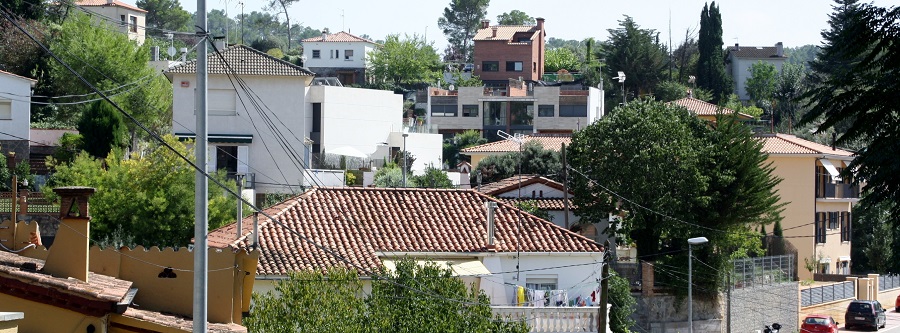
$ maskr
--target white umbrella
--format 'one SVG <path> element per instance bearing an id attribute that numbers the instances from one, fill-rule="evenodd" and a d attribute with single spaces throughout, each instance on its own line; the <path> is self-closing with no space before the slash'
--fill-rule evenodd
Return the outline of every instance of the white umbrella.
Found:
<path id="1" fill-rule="evenodd" d="M 340 155 L 354 157 L 364 158 L 368 158 L 369 155 L 362 152 L 350 146 L 345 146 L 337 148 L 324 152 L 330 154 Z"/>

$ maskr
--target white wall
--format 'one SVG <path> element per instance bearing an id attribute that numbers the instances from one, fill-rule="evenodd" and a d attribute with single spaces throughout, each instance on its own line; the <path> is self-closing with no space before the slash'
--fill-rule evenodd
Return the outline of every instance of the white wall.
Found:
<path id="1" fill-rule="evenodd" d="M 129 39 L 137 41 L 138 44 L 143 44 L 146 34 L 145 25 L 146 27 L 146 13 L 133 10 L 119 6 L 83 6 L 84 9 L 91 12 L 106 17 L 104 18 L 97 18 L 97 22 L 102 22 L 111 26 L 117 30 L 127 34 Z M 129 16 L 133 16 L 137 18 L 137 32 L 130 32 L 128 24 L 130 21 Z M 121 20 L 121 15 L 126 15 L 126 24 L 120 24 Z"/>
<path id="2" fill-rule="evenodd" d="M 368 52 L 373 49 L 373 44 L 365 42 L 303 42 L 303 54 L 307 59 L 303 66 L 308 68 L 313 67 L 333 67 L 356 68 L 366 68 L 366 63 L 365 58 Z M 353 56 L 349 61 L 344 58 L 345 50 L 353 50 Z M 320 58 L 317 59 L 313 58 L 313 50 L 320 50 Z M 334 58 L 334 53 L 337 49 L 339 57 Z"/>
<path id="3" fill-rule="evenodd" d="M 598 88 L 594 87 L 588 87 L 589 94 L 587 102 L 588 110 L 588 124 L 582 124 L 581 127 L 583 128 L 597 120 L 603 117 L 604 113 L 603 107 L 601 99 L 603 98 L 602 92 Z"/>
<path id="4" fill-rule="evenodd" d="M 751 76 L 750 69 L 751 66 L 759 61 L 766 62 L 775 65 L 777 71 L 779 74 L 786 59 L 782 58 L 751 59 L 745 58 L 732 58 L 732 76 L 735 87 L 735 91 L 740 100 L 749 100 L 750 98 L 746 90 L 746 80 Z"/>
<path id="5" fill-rule="evenodd" d="M 521 198 L 532 198 L 532 191 L 534 191 L 534 198 L 563 198 L 564 194 L 562 190 L 547 186 L 543 184 L 537 183 L 523 186 L 521 189 Z M 515 188 L 511 190 L 497 195 L 497 197 L 519 197 L 519 188 Z M 543 191 L 543 196 L 541 196 L 541 191 Z"/>
<path id="6" fill-rule="evenodd" d="M 413 175 L 422 175 L 425 169 L 430 165 L 440 169 L 442 165 L 442 150 L 443 138 L 441 134 L 419 133 L 410 133 L 406 139 L 406 149 L 415 159 L 411 167 Z M 401 131 L 390 133 L 389 145 L 393 147 L 400 147 L 401 151 L 403 150 L 403 139 Z"/>
<path id="7" fill-rule="evenodd" d="M 0 73 L 0 109 L 4 114 L 0 116 L 0 135 L 0 140 L 30 140 L 30 105 L 31 87 L 34 82 L 24 78 L 3 73 Z"/>
<path id="8" fill-rule="evenodd" d="M 208 131 L 210 135 L 219 134 L 253 135 L 248 152 L 249 172 L 255 173 L 257 184 L 256 190 L 261 193 L 292 192 L 283 184 L 299 185 L 302 178 L 301 168 L 292 160 L 253 106 L 244 92 L 238 90 L 237 93 L 249 109 L 245 109 L 239 98 L 235 102 L 237 115 L 227 116 L 208 116 Z M 302 141 L 308 133 L 299 130 L 305 128 L 304 106 L 307 86 L 312 77 L 247 76 L 241 77 L 268 109 L 264 109 L 276 125 L 276 130 L 282 134 L 295 154 L 306 157 L 306 149 Z M 196 118 L 194 113 L 195 101 L 196 76 L 192 74 L 175 74 L 172 79 L 173 89 L 173 133 L 195 133 Z M 210 90 L 223 90 L 234 89 L 225 75 L 209 75 L 208 86 Z"/>
<path id="9" fill-rule="evenodd" d="M 389 132 L 401 130 L 403 101 L 401 96 L 390 91 L 345 87 L 323 86 L 310 86 L 309 91 L 308 103 L 322 103 L 322 120 L 320 145 L 323 152 L 346 146 L 352 147 L 365 154 L 373 154 L 380 143 L 387 141 Z M 312 128 L 312 109 L 311 104 L 307 108 L 306 115 L 308 120 L 306 136 Z M 383 158 L 383 155 L 372 155 L 376 158 Z"/>
<path id="10" fill-rule="evenodd" d="M 568 290 L 569 299 L 573 300 L 578 296 L 588 296 L 599 284 L 596 280 L 600 277 L 600 273 L 602 257 L 602 253 L 552 253 L 548 254 L 530 253 L 522 253 L 519 268 L 518 281 L 516 277 L 516 269 L 517 259 L 512 255 L 500 256 L 500 272 L 509 272 L 500 276 L 496 275 L 482 279 L 481 287 L 491 298 L 491 304 L 503 304 L 514 305 L 513 301 L 515 286 L 525 286 L 529 278 L 555 278 L 557 282 L 557 289 L 563 289 Z M 499 292 L 501 285 L 505 292 Z M 486 264 L 489 270 L 496 271 Z"/>

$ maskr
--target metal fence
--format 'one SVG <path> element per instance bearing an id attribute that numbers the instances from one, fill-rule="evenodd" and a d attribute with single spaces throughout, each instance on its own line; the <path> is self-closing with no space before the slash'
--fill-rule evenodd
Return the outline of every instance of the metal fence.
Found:
<path id="1" fill-rule="evenodd" d="M 829 285 L 805 289 L 801 291 L 800 299 L 802 308 L 803 307 L 821 304 L 846 299 L 854 298 L 856 296 L 855 291 L 855 283 L 852 281 L 846 281 Z"/>
<path id="2" fill-rule="evenodd" d="M 739 259 L 733 261 L 732 282 L 732 288 L 737 289 L 793 281 L 795 266 L 794 256 L 790 254 L 786 255 Z"/>
<path id="3" fill-rule="evenodd" d="M 613 271 L 621 277 L 627 279 L 632 291 L 641 291 L 642 272 L 641 268 L 640 263 L 623 262 L 611 262 L 610 267 Z"/>
<path id="4" fill-rule="evenodd" d="M 885 275 L 879 276 L 879 282 L 878 284 L 879 288 L 879 292 L 896 288 L 900 288 L 900 275 L 895 274 L 893 275 Z"/>

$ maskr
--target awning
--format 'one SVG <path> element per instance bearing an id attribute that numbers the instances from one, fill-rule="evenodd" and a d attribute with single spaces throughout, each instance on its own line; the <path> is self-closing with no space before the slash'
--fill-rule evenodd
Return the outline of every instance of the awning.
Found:
<path id="1" fill-rule="evenodd" d="M 453 276 L 485 276 L 493 274 L 484 266 L 483 263 L 475 259 L 460 259 L 458 260 L 416 260 L 417 265 L 423 266 L 428 262 L 432 262 L 436 264 L 440 267 L 445 267 L 449 266 L 453 272 Z M 387 271 L 391 272 L 395 270 L 396 264 L 399 260 L 382 260 L 382 262 Z"/>
<path id="2" fill-rule="evenodd" d="M 213 143 L 252 143 L 253 135 L 231 134 L 208 134 L 208 142 Z M 193 140 L 196 138 L 196 135 L 192 133 L 174 133 L 178 139 L 183 141 L 188 139 Z"/>
<path id="3" fill-rule="evenodd" d="M 846 261 L 851 261 L 851 257 L 849 256 L 840 256 L 839 259 L 839 261 L 843 262 Z"/>
<path id="4" fill-rule="evenodd" d="M 831 263 L 831 259 L 830 257 L 826 257 L 824 258 L 820 258 L 819 263 Z"/>
<path id="5" fill-rule="evenodd" d="M 831 175 L 832 179 L 836 182 L 840 182 L 841 180 L 840 174 L 835 166 L 828 160 L 823 158 L 824 159 L 819 159 L 820 162 L 828 172 Z"/>

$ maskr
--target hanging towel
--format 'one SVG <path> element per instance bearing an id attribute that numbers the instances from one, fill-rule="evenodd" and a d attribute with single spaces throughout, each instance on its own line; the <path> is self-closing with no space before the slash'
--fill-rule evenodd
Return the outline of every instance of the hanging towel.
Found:
<path id="1" fill-rule="evenodd" d="M 568 302 L 567 290 L 556 290 L 555 292 L 554 290 L 555 298 L 555 305 L 558 306 L 567 306 Z"/>
<path id="2" fill-rule="evenodd" d="M 517 286 L 517 306 L 524 306 L 526 301 L 525 294 L 525 288 L 521 286 Z"/>
<path id="3" fill-rule="evenodd" d="M 545 305 L 545 291 L 543 290 L 534 290 L 533 293 L 533 299 L 532 299 L 534 308 L 535 307 L 544 307 Z"/>

